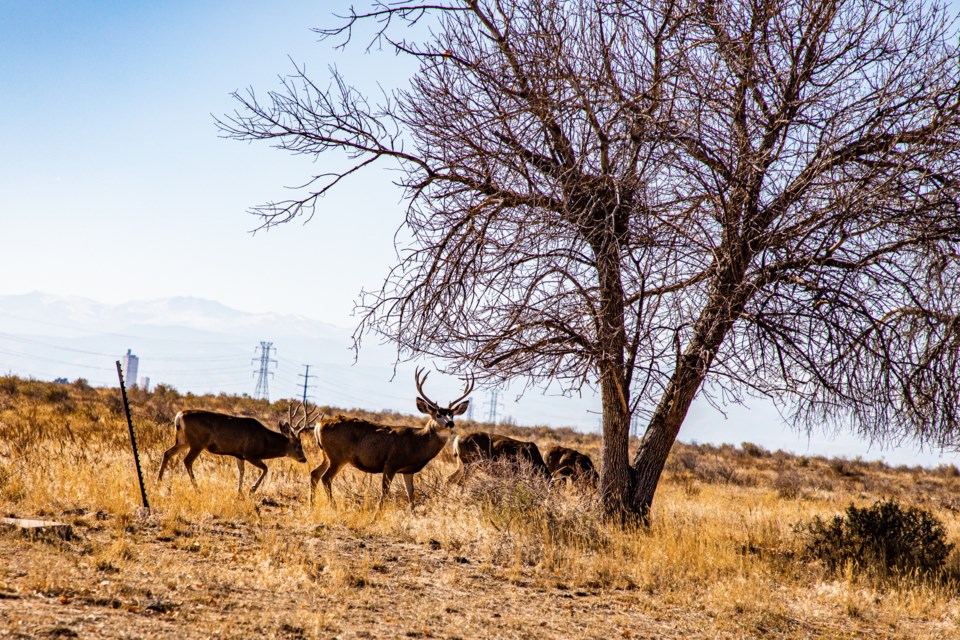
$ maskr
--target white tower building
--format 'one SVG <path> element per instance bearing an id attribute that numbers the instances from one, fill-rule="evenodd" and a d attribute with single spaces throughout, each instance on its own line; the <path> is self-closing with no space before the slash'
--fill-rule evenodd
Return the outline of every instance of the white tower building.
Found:
<path id="1" fill-rule="evenodd" d="M 139 358 L 128 349 L 127 353 L 122 357 L 121 361 L 124 374 L 124 384 L 126 388 L 130 388 L 136 385 L 137 381 L 137 377 Z"/>

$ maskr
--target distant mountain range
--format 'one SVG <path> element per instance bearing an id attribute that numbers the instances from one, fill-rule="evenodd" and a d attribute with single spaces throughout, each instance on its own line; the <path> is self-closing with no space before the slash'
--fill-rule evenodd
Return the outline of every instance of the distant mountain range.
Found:
<path id="1" fill-rule="evenodd" d="M 94 329 L 100 333 L 112 333 L 127 332 L 143 328 L 165 330 L 176 328 L 211 332 L 225 335 L 244 336 L 252 331 L 269 330 L 277 326 L 285 333 L 297 335 L 314 335 L 320 330 L 328 333 L 346 330 L 300 316 L 272 314 L 252 314 L 233 309 L 214 301 L 190 297 L 177 297 L 153 300 L 133 301 L 118 305 L 101 303 L 87 298 L 58 296 L 35 292 L 21 295 L 0 296 L 0 313 L 4 316 L 0 323 L 4 330 L 17 333 L 70 336 L 88 335 Z"/>
<path id="2" fill-rule="evenodd" d="M 84 298 L 35 293 L 0 296 L 0 372 L 44 380 L 84 378 L 96 386 L 119 386 L 115 363 L 129 350 L 139 358 L 137 379 L 149 378 L 150 387 L 166 383 L 182 393 L 256 395 L 264 343 L 269 343 L 267 387 L 270 400 L 307 397 L 314 403 L 344 408 L 361 408 L 415 414 L 414 364 L 404 363 L 394 368 L 395 354 L 391 347 L 366 339 L 355 361 L 351 330 L 299 316 L 237 311 L 212 300 L 184 297 L 106 304 Z M 679 437 L 686 442 L 732 443 L 751 442 L 771 450 L 782 449 L 795 453 L 882 459 L 899 464 L 960 464 L 960 455 L 941 456 L 908 448 L 879 450 L 849 435 L 797 434 L 786 427 L 770 405 L 758 402 L 749 407 L 729 406 L 726 418 L 703 402 L 695 402 Z M 586 389 L 583 398 L 570 398 L 529 390 L 519 399 L 514 391 L 479 389 L 472 396 L 472 418 L 482 422 L 494 417 L 527 426 L 571 427 L 583 431 L 599 431 L 599 399 Z M 433 399 L 443 402 L 460 394 L 460 380 L 434 372 L 425 388 Z"/>
<path id="3" fill-rule="evenodd" d="M 303 397 L 305 382 L 308 400 L 345 408 L 358 407 L 415 413 L 414 364 L 403 363 L 394 371 L 395 354 L 392 348 L 367 339 L 358 355 L 353 352 L 352 330 L 300 316 L 243 312 L 210 300 L 186 297 L 107 304 L 84 298 L 31 293 L 0 297 L 0 372 L 47 380 L 84 378 L 97 386 L 118 386 L 115 363 L 129 350 L 139 359 L 137 379 L 149 378 L 149 385 L 167 384 L 182 392 L 256 395 L 264 343 L 269 343 L 267 387 L 270 399 Z M 495 416 L 522 424 L 549 424 L 586 430 L 597 427 L 596 401 L 529 394 L 519 404 L 504 391 L 499 392 Z M 434 372 L 425 388 L 438 402 L 459 395 L 461 381 Z M 482 389 L 473 395 L 473 417 L 478 420 L 491 417 L 490 394 Z"/>

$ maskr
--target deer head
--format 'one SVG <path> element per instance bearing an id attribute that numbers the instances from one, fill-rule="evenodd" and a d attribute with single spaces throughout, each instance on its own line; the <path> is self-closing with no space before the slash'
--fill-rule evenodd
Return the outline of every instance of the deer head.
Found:
<path id="1" fill-rule="evenodd" d="M 279 422 L 280 433 L 288 439 L 288 455 L 301 462 L 307 462 L 300 436 L 303 431 L 309 427 L 317 420 L 319 409 L 310 410 L 301 401 L 295 410 L 292 404 L 288 408 L 288 420 Z"/>
<path id="2" fill-rule="evenodd" d="M 466 383 L 466 387 L 461 396 L 449 403 L 448 407 L 442 408 L 425 394 L 423 386 L 430 372 L 423 374 L 421 379 L 422 368 L 418 368 L 415 372 L 415 380 L 418 393 L 416 404 L 419 411 L 430 416 L 433 422 L 442 428 L 451 429 L 454 425 L 454 417 L 463 414 L 469 406 L 469 400 L 465 399 L 473 391 L 475 379 L 471 376 Z"/>

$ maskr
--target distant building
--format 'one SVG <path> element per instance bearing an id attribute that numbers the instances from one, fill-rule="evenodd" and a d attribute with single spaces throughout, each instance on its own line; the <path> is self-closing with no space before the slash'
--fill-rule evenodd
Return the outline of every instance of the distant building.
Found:
<path id="1" fill-rule="evenodd" d="M 139 382 L 139 386 L 143 391 L 148 392 L 150 391 L 150 379 L 147 375 L 143 377 L 140 377 Z"/>
<path id="2" fill-rule="evenodd" d="M 124 374 L 124 383 L 125 387 L 129 388 L 136 385 L 139 360 L 139 358 L 128 349 L 127 353 L 121 358 L 121 363 Z"/>

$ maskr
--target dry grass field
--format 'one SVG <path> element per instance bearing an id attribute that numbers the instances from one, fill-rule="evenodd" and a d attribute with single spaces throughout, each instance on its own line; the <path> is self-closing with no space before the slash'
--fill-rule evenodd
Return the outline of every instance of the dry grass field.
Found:
<path id="1" fill-rule="evenodd" d="M 151 510 L 142 511 L 119 390 L 0 377 L 0 512 L 1 516 L 55 520 L 72 525 L 71 539 L 26 536 L 14 528 L 0 529 L 0 637 L 119 638 L 685 638 L 960 638 L 960 557 L 954 548 L 944 571 L 935 576 L 864 573 L 851 563 L 835 571 L 805 554 L 804 524 L 888 497 L 927 510 L 943 522 L 949 542 L 960 545 L 960 472 L 956 469 L 891 468 L 880 463 L 790 456 L 747 444 L 739 447 L 676 446 L 656 499 L 650 528 L 624 530 L 599 519 L 594 492 L 570 486 L 552 486 L 496 470 L 476 474 L 462 487 L 447 488 L 442 481 L 454 469 L 447 450 L 417 477 L 418 507 L 410 514 L 400 482 L 395 482 L 392 501 L 377 514 L 379 478 L 346 471 L 333 483 L 340 510 L 330 508 L 321 492 L 312 507 L 308 499 L 308 473 L 321 454 L 307 437 L 307 466 L 287 459 L 268 461 L 270 473 L 257 494 L 237 496 L 235 461 L 203 453 L 194 467 L 202 491 L 194 492 L 178 459 L 161 484 L 154 481 L 160 455 L 173 441 L 172 418 L 179 409 L 197 407 L 256 416 L 271 425 L 287 408 L 245 398 L 184 396 L 163 387 L 148 395 L 134 389 L 131 399 Z M 546 445 L 558 441 L 598 456 L 598 438 L 568 431 L 514 429 L 516 435 Z M 410 416 L 363 414 L 370 418 L 401 423 L 419 419 Z M 247 485 L 257 477 L 249 467 Z"/>

